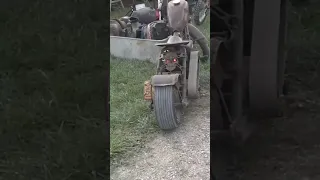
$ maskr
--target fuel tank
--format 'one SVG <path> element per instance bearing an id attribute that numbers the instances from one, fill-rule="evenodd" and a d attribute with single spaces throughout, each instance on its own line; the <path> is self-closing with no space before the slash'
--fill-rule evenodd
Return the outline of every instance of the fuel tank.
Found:
<path id="1" fill-rule="evenodd" d="M 185 0 L 171 0 L 173 1 L 169 1 L 167 8 L 167 13 L 168 23 L 170 27 L 171 27 L 173 31 L 183 31 L 184 29 L 187 25 L 189 21 L 189 6 L 187 1 Z"/>

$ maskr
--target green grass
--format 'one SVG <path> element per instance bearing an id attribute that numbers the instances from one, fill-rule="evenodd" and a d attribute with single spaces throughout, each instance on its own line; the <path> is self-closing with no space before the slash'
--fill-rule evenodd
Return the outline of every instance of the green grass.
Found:
<path id="1" fill-rule="evenodd" d="M 110 69 L 110 96 L 111 100 L 110 105 L 110 145 L 111 158 L 117 157 L 115 155 L 122 154 L 127 151 L 133 150 L 133 148 L 141 143 L 143 137 L 151 132 L 155 132 L 156 128 L 153 116 L 150 111 L 148 104 L 143 98 L 143 83 L 151 77 L 155 71 L 155 65 L 146 61 L 134 61 L 111 58 Z"/>
<path id="2" fill-rule="evenodd" d="M 105 14 L 109 9 L 103 6 L 104 1 L 65 1 L 61 0 L 49 1 L 29 0 L 25 1 L 16 1 L 8 5 L 12 7 L 1 6 L 0 17 L 0 131 L 0 155 L 0 179 L 11 180 L 27 180 L 31 179 L 38 180 L 84 180 L 105 179 L 108 175 L 107 156 L 108 158 L 105 106 L 107 62 L 108 61 L 106 43 L 110 34 L 104 31 L 105 25 Z"/>
<path id="3" fill-rule="evenodd" d="M 159 129 L 156 123 L 153 113 L 149 108 L 149 104 L 143 100 L 143 86 L 145 80 L 149 80 L 156 70 L 156 65 L 146 61 L 137 61 L 121 59 L 110 57 L 110 95 L 111 99 L 110 106 L 110 122 L 111 126 L 110 131 L 110 146 L 111 158 L 114 163 L 119 163 L 117 161 L 122 158 L 127 158 L 147 141 L 151 139 Z M 210 70 L 209 63 L 201 63 L 201 84 L 204 89 L 209 89 L 210 76 Z M 198 28 L 206 35 L 209 40 L 210 34 L 210 20 L 207 16 L 206 22 Z M 117 11 L 112 11 L 111 17 L 115 18 L 123 16 L 127 10 L 121 10 Z"/>
<path id="4" fill-rule="evenodd" d="M 319 64 L 320 52 L 319 53 L 320 46 L 319 42 L 320 38 L 319 31 L 320 33 L 320 24 L 319 26 L 320 15 L 319 11 L 320 3 L 318 2 L 313 2 L 307 3 L 308 1 L 302 1 L 297 4 L 295 2 L 295 7 L 290 6 L 289 13 L 289 20 L 288 43 L 288 74 L 287 74 L 290 85 L 291 91 L 295 92 L 299 92 L 303 94 L 311 91 L 318 94 L 320 75 L 319 77 L 320 68 Z M 319 98 L 317 97 L 310 97 L 313 98 Z"/>

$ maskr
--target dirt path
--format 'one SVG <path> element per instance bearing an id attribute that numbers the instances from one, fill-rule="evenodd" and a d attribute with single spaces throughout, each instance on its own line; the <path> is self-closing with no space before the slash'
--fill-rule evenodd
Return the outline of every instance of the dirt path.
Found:
<path id="1" fill-rule="evenodd" d="M 169 133 L 161 132 L 152 142 L 148 143 L 144 149 L 135 157 L 131 158 L 127 166 L 120 167 L 113 169 L 111 166 L 111 179 L 114 180 L 210 180 L 210 95 L 206 92 L 201 98 L 190 103 L 190 105 L 185 112 L 185 118 L 180 127 L 174 131 Z"/>
<path id="2" fill-rule="evenodd" d="M 303 108 L 293 109 L 293 114 L 278 119 L 274 119 L 251 140 L 239 159 L 239 166 L 238 179 L 243 180 L 315 180 L 320 180 L 320 138 L 320 128 L 320 108 L 316 107 L 311 104 L 305 104 Z"/>

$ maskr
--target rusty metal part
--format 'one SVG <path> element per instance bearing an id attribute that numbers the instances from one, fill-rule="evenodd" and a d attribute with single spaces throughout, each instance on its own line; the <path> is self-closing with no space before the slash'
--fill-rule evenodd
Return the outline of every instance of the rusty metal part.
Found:
<path id="1" fill-rule="evenodd" d="M 167 42 L 163 43 L 158 43 L 154 45 L 159 46 L 168 46 L 166 47 L 171 46 L 177 46 L 186 45 L 190 42 L 189 41 L 183 40 L 177 35 L 174 34 L 173 36 L 169 36 L 169 38 Z"/>
<path id="2" fill-rule="evenodd" d="M 167 69 L 170 73 L 171 72 L 173 71 L 179 66 L 177 58 L 175 62 L 173 60 L 169 60 L 170 61 L 166 63 L 165 64 L 166 71 Z M 167 60 L 165 60 L 165 61 L 169 61 Z"/>
<path id="3" fill-rule="evenodd" d="M 113 36 L 121 36 L 121 32 L 122 30 L 121 26 L 117 21 L 111 20 L 110 21 L 110 35 Z"/>
<path id="4" fill-rule="evenodd" d="M 111 19 L 110 22 L 110 35 L 113 36 L 123 36 L 127 35 L 125 33 L 126 26 L 127 26 L 125 22 L 118 19 Z"/>
<path id="5" fill-rule="evenodd" d="M 153 97 L 153 92 L 152 90 L 153 88 L 151 84 L 150 80 L 146 81 L 144 83 L 144 100 L 148 101 L 152 101 Z"/>
<path id="6" fill-rule="evenodd" d="M 278 103 L 278 79 L 279 75 L 278 68 L 278 64 L 279 38 L 281 2 L 280 0 L 256 0 L 255 3 L 252 37 L 250 66 L 249 75 L 249 95 L 251 112 L 261 113 L 262 112 L 273 113 L 277 109 Z"/>
<path id="7" fill-rule="evenodd" d="M 162 55 L 159 60 L 157 66 L 157 75 L 153 76 L 151 82 L 153 86 L 162 86 L 175 85 L 180 91 L 179 93 L 182 100 L 182 104 L 186 105 L 188 104 L 187 95 L 187 75 L 186 77 L 187 71 L 187 51 L 185 47 L 182 46 L 175 46 L 179 49 L 178 51 L 179 59 L 179 66 L 180 70 L 176 72 L 166 72 L 166 71 L 163 67 L 163 63 L 160 59 L 163 58 L 163 53 Z M 160 52 L 164 53 L 165 50 L 175 47 L 173 46 L 167 46 Z"/>
<path id="8" fill-rule="evenodd" d="M 172 51 L 170 51 L 169 49 L 163 53 L 163 61 L 165 62 L 165 66 L 166 70 L 168 70 L 170 72 L 174 71 L 179 65 L 178 62 L 179 64 L 178 58 L 179 60 L 178 52 L 176 50 Z"/>
<path id="9" fill-rule="evenodd" d="M 179 83 L 179 80 L 180 74 L 170 74 L 166 75 L 162 74 L 164 75 L 156 75 L 152 76 L 151 81 L 151 85 L 154 86 L 164 86 L 175 85 L 178 81 Z"/>

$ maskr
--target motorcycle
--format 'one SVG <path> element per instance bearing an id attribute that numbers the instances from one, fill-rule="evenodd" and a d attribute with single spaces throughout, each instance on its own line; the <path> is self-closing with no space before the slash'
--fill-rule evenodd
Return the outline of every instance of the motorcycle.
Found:
<path id="1" fill-rule="evenodd" d="M 189 103 L 189 98 L 200 98 L 199 87 L 199 74 L 200 70 L 199 65 L 199 51 L 193 50 L 193 42 L 190 36 L 190 27 L 189 6 L 187 0 L 171 0 L 166 7 L 166 13 L 162 14 L 167 21 L 172 33 L 169 37 L 167 43 L 160 43 L 155 45 L 162 48 L 158 61 L 156 75 L 152 76 L 150 80 L 145 82 L 144 93 L 144 99 L 150 102 L 150 107 L 154 110 L 157 122 L 161 129 L 166 130 L 174 129 L 180 124 L 183 114 L 183 110 Z"/>

